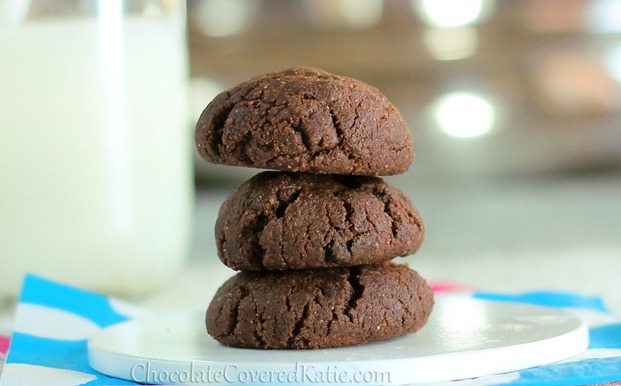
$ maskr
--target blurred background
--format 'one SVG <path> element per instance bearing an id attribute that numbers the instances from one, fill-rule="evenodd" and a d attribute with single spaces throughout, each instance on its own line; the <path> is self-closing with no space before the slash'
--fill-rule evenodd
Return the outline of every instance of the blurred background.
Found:
<path id="1" fill-rule="evenodd" d="M 409 194 L 423 216 L 428 230 L 425 243 L 417 255 L 404 259 L 431 281 L 451 281 L 472 288 L 512 291 L 547 288 L 602 294 L 617 312 L 621 312 L 621 96 L 621 2 L 614 0 L 257 0 L 66 0 L 0 0 L 0 250 L 4 280 L 0 292 L 7 299 L 15 296 L 22 273 L 30 271 L 83 286 L 139 299 L 150 307 L 204 307 L 213 292 L 231 272 L 218 261 L 212 232 L 218 208 L 225 195 L 258 170 L 210 165 L 198 159 L 192 143 L 193 126 L 205 105 L 219 92 L 253 76 L 293 66 L 312 66 L 363 80 L 381 89 L 403 113 L 413 134 L 417 158 L 408 173 L 388 179 Z"/>
<path id="2" fill-rule="evenodd" d="M 218 92 L 256 74 L 296 65 L 314 66 L 361 79 L 381 89 L 402 111 L 413 133 L 417 158 L 407 174 L 389 179 L 408 193 L 421 211 L 428 231 L 422 250 L 407 261 L 430 279 L 455 281 L 476 287 L 519 290 L 531 288 L 581 289 L 587 292 L 619 294 L 621 287 L 617 278 L 621 265 L 621 2 L 613 0 L 530 0 L 508 1 L 478 0 L 368 0 L 290 1 L 199 0 L 188 2 L 192 116 L 197 117 L 207 101 Z M 227 191 L 257 171 L 211 165 L 196 161 L 199 194 L 217 186 Z M 621 298 L 614 305 L 621 311 Z M 212 223 L 205 222 L 205 234 Z"/>

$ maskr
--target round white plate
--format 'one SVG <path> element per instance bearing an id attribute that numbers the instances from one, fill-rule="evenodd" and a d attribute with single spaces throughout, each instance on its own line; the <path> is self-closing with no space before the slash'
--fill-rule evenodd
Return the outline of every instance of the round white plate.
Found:
<path id="1" fill-rule="evenodd" d="M 514 303 L 493 302 L 453 295 L 436 297 L 436 304 L 428 324 L 419 332 L 390 340 L 350 347 L 315 350 L 263 350 L 234 348 L 223 346 L 206 334 L 203 313 L 184 313 L 172 315 L 155 315 L 114 325 L 95 334 L 88 342 L 89 363 L 95 369 L 110 376 L 146 383 L 277 384 L 403 384 L 455 380 L 513 371 L 556 362 L 583 352 L 588 347 L 588 329 L 576 316 L 561 310 Z"/>

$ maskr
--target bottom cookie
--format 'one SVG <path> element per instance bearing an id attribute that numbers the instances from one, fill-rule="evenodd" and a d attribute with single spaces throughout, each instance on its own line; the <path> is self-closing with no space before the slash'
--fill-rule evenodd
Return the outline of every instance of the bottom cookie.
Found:
<path id="1" fill-rule="evenodd" d="M 304 349 L 349 346 L 394 337 L 418 330 L 426 323 L 433 307 L 433 294 L 423 278 L 407 266 L 390 263 L 343 268 L 270 272 L 241 272 L 225 282 L 217 292 L 206 312 L 206 325 L 208 333 L 223 344 L 238 347 L 273 349 Z"/>

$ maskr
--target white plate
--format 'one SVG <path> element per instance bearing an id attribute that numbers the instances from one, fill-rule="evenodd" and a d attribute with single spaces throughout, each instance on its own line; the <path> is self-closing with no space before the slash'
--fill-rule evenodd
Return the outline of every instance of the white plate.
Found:
<path id="1" fill-rule="evenodd" d="M 156 315 L 111 326 L 95 334 L 88 342 L 89 362 L 94 369 L 110 376 L 147 383 L 177 383 L 208 382 L 214 384 L 332 384 L 338 383 L 377 384 L 401 384 L 455 380 L 513 371 L 556 362 L 583 352 L 588 347 L 588 329 L 576 316 L 561 310 L 515 303 L 506 303 L 477 300 L 467 296 L 438 296 L 434 310 L 428 324 L 419 332 L 390 340 L 351 347 L 315 350 L 263 350 L 232 348 L 221 345 L 205 333 L 203 313 L 184 313 L 172 315 Z"/>

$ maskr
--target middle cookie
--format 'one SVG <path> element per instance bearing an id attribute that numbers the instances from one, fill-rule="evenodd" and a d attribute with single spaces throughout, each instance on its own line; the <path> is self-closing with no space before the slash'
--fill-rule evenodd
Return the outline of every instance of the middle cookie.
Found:
<path id="1" fill-rule="evenodd" d="M 407 196 L 398 189 L 375 177 L 303 174 L 280 172 L 262 172 L 243 184 L 228 197 L 220 209 L 215 229 L 219 257 L 224 264 L 236 270 L 277 270 L 348 266 L 377 263 L 414 253 L 422 243 L 424 232 L 422 220 Z"/>

